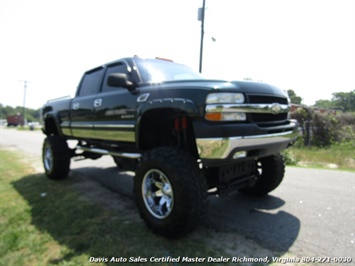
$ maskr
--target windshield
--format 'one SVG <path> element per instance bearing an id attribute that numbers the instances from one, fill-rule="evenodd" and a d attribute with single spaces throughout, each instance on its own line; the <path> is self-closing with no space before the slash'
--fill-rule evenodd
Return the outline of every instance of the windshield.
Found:
<path id="1" fill-rule="evenodd" d="M 169 81 L 187 80 L 198 79 L 204 79 L 200 73 L 196 72 L 187 66 L 175 63 L 169 61 L 153 59 L 136 59 L 135 61 L 144 84 L 145 83 L 157 83 Z"/>

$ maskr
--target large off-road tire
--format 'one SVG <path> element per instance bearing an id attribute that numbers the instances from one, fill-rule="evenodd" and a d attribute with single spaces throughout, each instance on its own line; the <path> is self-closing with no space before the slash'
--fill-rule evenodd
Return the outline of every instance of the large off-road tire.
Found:
<path id="1" fill-rule="evenodd" d="M 134 190 L 137 204 L 140 215 L 150 229 L 156 233 L 171 238 L 180 237 L 195 229 L 202 218 L 205 212 L 207 205 L 207 187 L 205 179 L 197 165 L 196 160 L 186 152 L 173 147 L 160 147 L 147 152 L 142 158 L 134 179 Z"/>
<path id="2" fill-rule="evenodd" d="M 252 196 L 262 196 L 267 194 L 275 189 L 279 186 L 283 179 L 285 170 L 285 166 L 283 157 L 279 154 L 274 155 L 259 159 L 257 163 L 258 171 L 258 177 L 256 183 L 251 187 L 244 188 L 239 190 L 241 193 Z"/>
<path id="3" fill-rule="evenodd" d="M 66 141 L 59 136 L 55 135 L 53 136 L 49 136 L 44 140 L 42 152 L 42 157 L 45 173 L 48 178 L 53 179 L 63 179 L 67 178 L 70 168 L 70 159 L 71 161 L 70 149 L 69 149 Z"/>
<path id="4" fill-rule="evenodd" d="M 117 167 L 120 171 L 135 171 L 137 167 L 138 160 L 136 159 L 130 159 L 113 156 L 112 157 Z"/>

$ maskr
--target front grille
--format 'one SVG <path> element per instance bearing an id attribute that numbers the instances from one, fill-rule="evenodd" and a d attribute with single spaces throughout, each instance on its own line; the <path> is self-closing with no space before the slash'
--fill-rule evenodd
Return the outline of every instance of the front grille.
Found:
<path id="1" fill-rule="evenodd" d="M 283 124 L 287 119 L 287 113 L 284 113 L 275 115 L 271 114 L 250 114 L 251 118 L 251 120 L 261 126 L 265 126 L 278 125 Z"/>
<path id="2" fill-rule="evenodd" d="M 271 96 L 253 95 L 248 95 L 249 103 L 262 103 L 266 104 L 273 103 L 288 104 L 287 98 L 277 97 Z"/>
<path id="3" fill-rule="evenodd" d="M 287 121 L 287 117 L 288 117 L 287 113 L 276 114 L 258 113 L 251 113 L 249 116 L 250 120 L 258 125 L 258 126 L 263 127 L 268 127 L 280 125 L 285 124 Z M 284 104 L 288 104 L 287 98 L 270 96 L 258 95 L 248 95 L 247 98 L 248 96 L 249 103 L 258 104 L 258 103 L 263 104 L 270 104 L 275 103 Z"/>

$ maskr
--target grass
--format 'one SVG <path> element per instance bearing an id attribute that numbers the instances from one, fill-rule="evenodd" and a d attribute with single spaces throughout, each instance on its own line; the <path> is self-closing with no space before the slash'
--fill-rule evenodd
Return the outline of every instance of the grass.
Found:
<path id="1" fill-rule="evenodd" d="M 20 126 L 14 127 L 10 127 L 10 129 L 12 128 L 16 129 L 20 131 L 31 131 L 30 127 L 27 125 L 25 126 Z M 41 130 L 41 126 L 36 126 L 32 129 L 37 131 Z"/>
<path id="2" fill-rule="evenodd" d="M 334 144 L 331 146 L 326 148 L 310 147 L 292 147 L 286 151 L 286 155 L 289 159 L 290 164 L 301 166 L 313 167 L 322 168 L 334 168 L 342 170 L 346 170 L 355 171 L 355 142 L 349 142 L 347 143 Z"/>

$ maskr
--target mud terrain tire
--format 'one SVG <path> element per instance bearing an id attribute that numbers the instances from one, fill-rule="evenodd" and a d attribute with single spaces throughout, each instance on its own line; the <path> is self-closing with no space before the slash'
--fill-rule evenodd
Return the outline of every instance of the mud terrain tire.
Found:
<path id="1" fill-rule="evenodd" d="M 283 158 L 281 154 L 278 154 L 262 158 L 256 163 L 258 163 L 257 167 L 259 167 L 258 178 L 255 184 L 251 187 L 244 188 L 239 190 L 242 194 L 252 196 L 262 196 L 267 194 L 278 187 L 282 181 L 284 176 L 285 170 L 285 166 Z"/>
<path id="2" fill-rule="evenodd" d="M 54 179 L 58 180 L 67 178 L 70 168 L 70 161 L 71 157 L 70 154 L 70 150 L 65 140 L 58 136 L 54 135 L 55 136 L 49 136 L 44 140 L 42 152 L 42 159 L 45 171 L 46 176 L 50 179 Z"/>
<path id="3" fill-rule="evenodd" d="M 142 158 L 134 179 L 134 191 L 138 208 L 140 215 L 150 229 L 154 232 L 165 237 L 174 238 L 182 236 L 195 229 L 204 215 L 207 205 L 207 187 L 205 179 L 201 172 L 198 168 L 196 160 L 186 152 L 173 147 L 159 147 L 147 152 Z"/>

